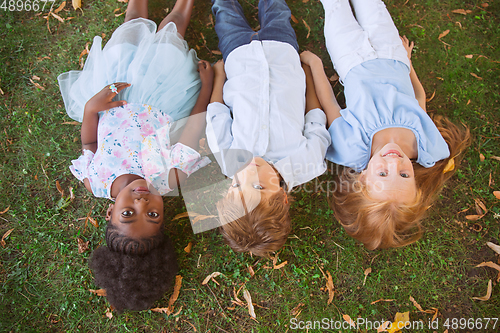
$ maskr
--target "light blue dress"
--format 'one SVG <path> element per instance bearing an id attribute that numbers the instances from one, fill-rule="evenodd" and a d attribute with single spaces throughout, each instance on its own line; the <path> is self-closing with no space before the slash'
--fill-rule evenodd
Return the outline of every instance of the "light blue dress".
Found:
<path id="1" fill-rule="evenodd" d="M 416 138 L 418 146 L 418 155 L 417 162 L 427 168 L 432 167 L 436 162 L 446 158 L 450 155 L 448 146 L 432 120 L 420 106 L 415 98 L 413 87 L 410 80 L 408 66 L 396 60 L 384 59 L 374 59 L 362 63 L 352 68 L 348 73 L 344 81 L 346 104 L 346 108 L 340 111 L 341 117 L 334 120 L 328 130 L 332 139 L 332 143 L 327 152 L 326 158 L 334 163 L 352 168 L 359 172 L 366 168 L 371 156 L 371 147 L 374 134 L 384 129 L 397 127 L 411 129 Z"/>
<path id="2" fill-rule="evenodd" d="M 198 59 L 194 50 L 189 50 L 187 43 L 177 32 L 177 26 L 172 22 L 168 23 L 161 31 L 156 32 L 157 27 L 154 22 L 143 18 L 139 18 L 127 22 L 118 27 L 103 49 L 101 45 L 102 41 L 101 37 L 96 36 L 83 70 L 79 71 L 70 71 L 59 75 L 58 80 L 67 113 L 71 118 L 81 122 L 83 118 L 84 107 L 87 101 L 109 84 L 117 82 L 126 82 L 132 85 L 122 91 L 114 100 L 125 100 L 129 103 L 146 104 L 159 109 L 176 121 L 189 115 L 196 102 L 201 86 L 198 70 Z"/>

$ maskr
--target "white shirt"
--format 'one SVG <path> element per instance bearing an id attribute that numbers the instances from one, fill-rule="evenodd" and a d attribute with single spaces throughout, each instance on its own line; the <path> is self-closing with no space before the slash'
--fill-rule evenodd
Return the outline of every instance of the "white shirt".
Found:
<path id="1" fill-rule="evenodd" d="M 225 105 L 217 102 L 209 104 L 207 111 L 207 140 L 210 148 L 215 155 L 219 155 L 218 161 L 223 173 L 231 177 L 236 169 L 227 166 L 239 161 L 228 161 L 227 149 L 234 150 L 246 150 L 255 156 L 259 156 L 272 163 L 287 184 L 289 190 L 322 174 L 326 170 L 325 153 L 332 140 L 326 128 L 326 117 L 323 111 L 319 109 L 310 110 L 304 117 L 305 107 L 305 75 L 302 69 L 299 56 L 295 49 L 287 43 L 272 41 L 254 41 L 233 50 L 226 59 L 225 68 L 227 79 L 223 89 L 223 96 Z"/>

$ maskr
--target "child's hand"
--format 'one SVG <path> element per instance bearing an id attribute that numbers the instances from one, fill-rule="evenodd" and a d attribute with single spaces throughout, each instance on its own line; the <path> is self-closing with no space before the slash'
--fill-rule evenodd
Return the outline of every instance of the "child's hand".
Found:
<path id="1" fill-rule="evenodd" d="M 216 62 L 213 67 L 215 75 L 215 77 L 219 78 L 219 77 L 223 79 L 225 82 L 226 77 L 226 74 L 224 68 L 224 61 L 222 60 L 220 60 Z"/>
<path id="2" fill-rule="evenodd" d="M 309 51 L 304 51 L 300 54 L 300 58 L 301 62 L 309 66 L 312 66 L 312 63 L 316 62 L 320 62 L 322 65 L 322 62 L 320 58 L 315 54 Z"/>
<path id="3" fill-rule="evenodd" d="M 403 45 L 407 52 L 408 58 L 409 59 L 411 60 L 411 56 L 412 50 L 414 46 L 414 42 L 409 42 L 409 41 L 405 35 L 404 36 L 400 36 L 400 38 L 402 41 Z"/>
<path id="4" fill-rule="evenodd" d="M 95 95 L 86 103 L 84 111 L 85 112 L 95 113 L 106 110 L 116 107 L 125 105 L 126 101 L 122 100 L 118 101 L 111 101 L 119 92 L 125 88 L 130 86 L 130 84 L 123 82 L 119 82 L 107 86 L 103 88 L 100 92 Z"/>
<path id="5" fill-rule="evenodd" d="M 214 76 L 214 72 L 209 62 L 204 60 L 200 60 L 198 63 L 198 70 L 200 74 L 200 78 L 202 83 L 202 85 L 212 85 Z"/>

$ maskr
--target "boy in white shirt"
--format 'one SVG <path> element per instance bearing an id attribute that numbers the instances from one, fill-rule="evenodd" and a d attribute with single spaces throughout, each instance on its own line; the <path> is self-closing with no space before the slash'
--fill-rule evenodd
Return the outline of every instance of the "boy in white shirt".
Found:
<path id="1" fill-rule="evenodd" d="M 291 13 L 284 0 L 260 0 L 259 5 L 259 20 L 261 28 L 256 32 L 251 29 L 237 0 L 213 0 L 212 10 L 216 18 L 215 29 L 219 38 L 219 45 L 225 64 L 221 61 L 214 66 L 215 77 L 212 97 L 207 112 L 207 136 L 210 149 L 221 157 L 217 159 L 223 171 L 228 177 L 234 177 L 226 197 L 218 203 L 219 217 L 222 225 L 221 230 L 226 242 L 236 251 L 247 252 L 263 256 L 282 247 L 291 229 L 289 214 L 289 191 L 295 186 L 301 185 L 322 174 L 326 169 L 324 158 L 331 141 L 326 126 L 326 116 L 319 106 L 312 82 L 307 87 L 307 104 L 306 99 L 306 77 L 304 70 L 310 74 L 308 67 L 302 70 L 295 33 L 290 23 Z M 231 154 L 236 150 L 250 152 L 254 159 L 237 160 L 238 154 Z"/>

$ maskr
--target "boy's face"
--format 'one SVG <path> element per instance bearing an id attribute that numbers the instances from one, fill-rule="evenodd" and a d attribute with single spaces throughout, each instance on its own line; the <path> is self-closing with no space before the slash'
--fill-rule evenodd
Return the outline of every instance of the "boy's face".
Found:
<path id="1" fill-rule="evenodd" d="M 416 196 L 417 191 L 413 167 L 410 159 L 404 153 L 400 146 L 394 143 L 388 143 L 380 150 L 374 153 L 369 161 L 367 169 L 362 172 L 362 181 L 364 182 L 371 197 L 375 199 L 386 200 L 393 200 L 402 203 L 410 203 L 414 201 Z"/>
<path id="2" fill-rule="evenodd" d="M 132 182 L 120 191 L 116 198 L 114 205 L 110 205 L 107 212 L 106 219 L 107 221 L 111 220 L 113 224 L 120 232 L 124 236 L 135 239 L 148 238 L 157 234 L 161 229 L 163 221 L 163 200 L 161 196 L 152 194 L 148 189 L 148 183 L 143 179 L 139 179 Z"/>
<path id="3" fill-rule="evenodd" d="M 245 197 L 254 198 L 260 198 L 259 203 L 262 198 L 268 198 L 281 190 L 280 183 L 280 177 L 270 164 L 260 157 L 254 157 L 250 163 L 243 169 L 237 172 L 233 178 L 232 184 L 227 193 L 237 193 L 241 191 Z"/>

